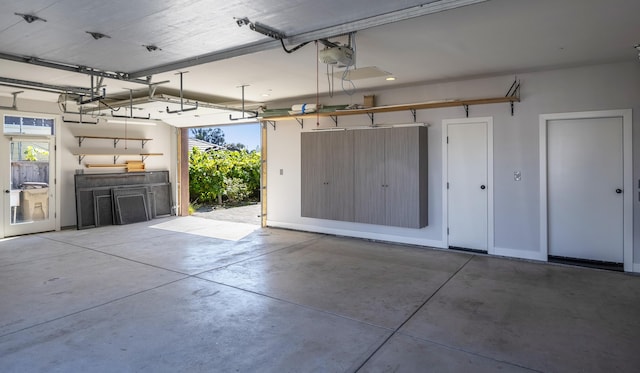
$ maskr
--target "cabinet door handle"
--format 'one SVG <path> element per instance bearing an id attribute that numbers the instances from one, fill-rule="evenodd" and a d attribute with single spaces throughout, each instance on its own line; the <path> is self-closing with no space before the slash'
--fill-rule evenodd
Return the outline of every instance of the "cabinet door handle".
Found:
<path id="1" fill-rule="evenodd" d="M 619 188 L 615 190 L 617 194 L 621 194 L 623 191 L 623 190 Z"/>
<path id="2" fill-rule="evenodd" d="M 486 187 L 485 185 L 481 185 L 480 188 L 481 189 L 483 190 L 487 188 Z"/>

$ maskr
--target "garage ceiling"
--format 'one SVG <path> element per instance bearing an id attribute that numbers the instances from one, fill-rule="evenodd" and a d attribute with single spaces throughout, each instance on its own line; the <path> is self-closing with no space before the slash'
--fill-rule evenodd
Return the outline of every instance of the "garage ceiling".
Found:
<path id="1" fill-rule="evenodd" d="M 34 57 L 41 61 L 88 67 L 141 79 L 151 76 L 151 82 L 169 81 L 158 86 L 158 91 L 176 96 L 180 85 L 178 71 L 188 71 L 183 78 L 185 96 L 222 105 L 237 104 L 241 97 L 240 85 L 246 85 L 245 96 L 249 102 L 267 104 L 271 101 L 325 93 L 329 90 L 325 65 L 316 63 L 317 45 L 311 43 L 290 54 L 283 51 L 279 42 L 252 30 L 248 26 L 238 27 L 237 20 L 244 17 L 277 30 L 286 36 L 285 44 L 289 49 L 302 42 L 323 38 L 344 44 L 348 39 L 340 34 L 356 31 L 356 67 L 377 67 L 392 74 L 397 80 L 388 82 L 382 77 L 354 80 L 357 95 L 385 87 L 613 61 L 638 60 L 638 51 L 633 47 L 640 42 L 640 24 L 635 18 L 640 12 L 640 2 L 628 0 L 518 0 L 390 1 L 353 0 L 348 2 L 299 0 L 223 1 L 190 0 L 161 2 L 149 0 L 124 1 L 42 0 L 24 0 L 19 2 L 6 2 L 0 15 L 0 53 L 7 57 Z M 25 80 L 51 85 L 90 87 L 89 75 L 0 59 L 0 78 Z M 137 96 L 147 94 L 147 86 L 122 80 L 104 79 L 107 95 L 112 100 L 126 99 L 131 88 Z M 58 101 L 58 95 L 26 89 L 19 97 Z M 0 106 L 10 103 L 11 92 L 19 90 L 14 84 L 2 84 L 0 88 Z M 33 15 L 41 18 L 30 23 L 14 13 Z M 97 32 L 108 36 L 96 40 L 88 32 Z M 334 88 L 341 95 L 339 78 Z M 316 88 L 317 71 L 321 82 Z M 158 47 L 148 52 L 147 47 Z"/>

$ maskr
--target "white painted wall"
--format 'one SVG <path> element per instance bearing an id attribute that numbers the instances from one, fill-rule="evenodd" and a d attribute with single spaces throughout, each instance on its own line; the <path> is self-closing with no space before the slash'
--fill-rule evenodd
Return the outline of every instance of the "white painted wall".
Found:
<path id="1" fill-rule="evenodd" d="M 19 115 L 23 113 L 33 114 L 38 113 L 52 115 L 56 118 L 56 133 L 58 148 L 56 154 L 56 162 L 58 179 L 56 192 L 58 200 L 57 207 L 58 227 L 76 226 L 74 176 L 76 172 L 94 173 L 111 172 L 122 172 L 122 169 L 87 169 L 83 163 L 113 163 L 113 157 L 85 157 L 82 165 L 78 165 L 78 158 L 72 155 L 78 151 L 87 152 L 93 150 L 97 152 L 106 153 L 113 151 L 113 142 L 109 140 L 98 140 L 86 139 L 80 149 L 75 135 L 114 136 L 125 136 L 125 129 L 123 124 L 107 124 L 103 121 L 96 125 L 90 124 L 78 124 L 66 123 L 61 120 L 63 116 L 57 103 L 23 100 L 18 97 L 18 110 L 0 110 L 0 115 Z M 127 133 L 129 137 L 136 137 L 153 138 L 144 146 L 144 152 L 157 153 L 163 153 L 163 156 L 149 157 L 145 162 L 147 170 L 169 170 L 175 205 L 176 189 L 176 166 L 177 152 L 176 129 L 162 122 L 155 126 L 127 125 Z M 128 141 L 127 146 L 132 152 L 139 151 L 141 142 Z M 11 98 L 4 100 L 0 99 L 0 105 L 5 106 L 11 105 Z M 118 159 L 119 164 L 127 159 L 135 160 L 141 158 L 128 157 Z M 2 200 L 0 200 L 0 211 L 5 211 Z M 121 151 L 125 143 L 121 141 L 118 145 Z M 72 116 L 67 115 L 67 120 Z"/>
<path id="2" fill-rule="evenodd" d="M 85 163 L 95 163 L 108 164 L 113 163 L 113 156 L 86 156 L 79 165 L 77 157 L 72 155 L 75 153 L 93 153 L 104 154 L 113 151 L 119 152 L 146 153 L 163 153 L 163 156 L 151 156 L 145 159 L 145 167 L 146 171 L 169 170 L 172 184 L 172 190 L 175 190 L 175 161 L 176 153 L 174 149 L 175 145 L 175 132 L 173 127 L 160 122 L 156 126 L 130 125 L 116 124 L 100 121 L 97 125 L 58 122 L 58 136 L 61 136 L 61 146 L 62 150 L 57 152 L 62 164 L 61 175 L 62 196 L 61 227 L 76 226 L 74 177 L 75 173 L 104 173 L 123 172 L 122 168 L 86 168 Z M 80 135 L 122 137 L 151 138 L 141 149 L 141 142 L 132 140 L 126 141 L 120 140 L 115 150 L 113 146 L 113 140 L 99 139 L 85 139 L 80 148 L 76 136 Z M 117 163 L 124 163 L 128 160 L 141 160 L 141 157 L 125 156 L 118 158 Z"/>
<path id="3" fill-rule="evenodd" d="M 630 62 L 526 73 L 517 76 L 522 81 L 521 102 L 515 104 L 515 115 L 511 117 L 509 104 L 495 104 L 470 107 L 470 117 L 494 117 L 494 175 L 495 247 L 503 252 L 513 252 L 514 256 L 531 257 L 531 253 L 539 250 L 539 152 L 538 123 L 540 114 L 581 111 L 620 109 L 634 109 L 634 187 L 640 175 L 640 152 L 635 150 L 640 142 L 640 83 L 640 63 Z M 268 166 L 267 225 L 442 247 L 442 159 L 441 120 L 465 117 L 463 107 L 417 111 L 417 121 L 429 124 L 429 226 L 418 230 L 304 218 L 300 217 L 300 132 L 317 128 L 315 121 L 306 120 L 302 130 L 296 120 L 278 122 L 275 129 L 268 124 Z M 324 104 L 361 103 L 364 94 L 375 94 L 377 106 L 445 99 L 495 97 L 504 95 L 514 79 L 513 74 L 488 78 L 417 86 L 371 92 L 359 92 L 351 98 L 337 92 L 334 98 L 322 97 L 319 101 Z M 639 190 L 626 191 L 634 194 L 634 263 L 640 263 L 640 203 L 637 196 Z M 409 111 L 375 115 L 375 124 L 405 123 L 413 120 Z M 369 117 L 363 116 L 338 117 L 340 127 L 370 124 Z M 330 118 L 320 118 L 320 128 L 327 128 L 334 125 Z M 289 107 L 294 102 L 270 103 L 269 108 Z M 515 170 L 522 172 L 522 181 L 515 182 L 512 175 Z M 307 98 L 308 102 L 315 102 L 315 98 Z"/>

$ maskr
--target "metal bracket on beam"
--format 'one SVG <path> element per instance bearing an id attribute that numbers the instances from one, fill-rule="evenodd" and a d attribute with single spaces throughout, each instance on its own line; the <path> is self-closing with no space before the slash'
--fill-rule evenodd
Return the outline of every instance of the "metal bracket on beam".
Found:
<path id="1" fill-rule="evenodd" d="M 272 126 L 275 132 L 276 128 L 276 121 L 268 120 L 263 121 L 268 124 L 272 125 Z"/>
<path id="2" fill-rule="evenodd" d="M 114 148 L 116 148 L 117 145 L 120 140 L 119 138 L 114 138 L 113 140 L 114 144 Z"/>
<path id="3" fill-rule="evenodd" d="M 117 164 L 116 163 L 119 157 L 119 155 L 114 155 L 113 158 L 113 164 Z"/>
<path id="4" fill-rule="evenodd" d="M 338 116 L 334 115 L 332 115 L 329 117 L 333 120 L 336 127 L 338 126 Z"/>
<path id="5" fill-rule="evenodd" d="M 149 98 L 152 99 L 154 98 L 158 85 L 165 84 L 171 82 L 168 80 L 167 80 L 159 82 L 151 83 L 148 84 L 148 88 Z M 149 76 L 148 78 L 150 79 L 151 77 Z"/>
<path id="6" fill-rule="evenodd" d="M 517 77 L 514 80 L 505 97 L 509 97 L 513 98 L 520 99 L 520 90 L 521 84 Z M 511 116 L 515 115 L 514 114 L 514 101 L 511 101 L 510 104 L 511 112 Z"/>
<path id="7" fill-rule="evenodd" d="M 8 60 L 18 62 L 31 64 L 45 67 L 77 73 L 81 73 L 93 76 L 98 76 L 110 79 L 119 80 L 141 84 L 147 85 L 149 83 L 146 80 L 134 78 L 128 73 L 118 72 L 111 72 L 98 70 L 84 66 L 67 64 L 68 63 L 61 63 L 53 61 L 45 60 L 30 56 L 24 56 L 5 53 L 0 53 L 0 59 Z"/>
<path id="8" fill-rule="evenodd" d="M 253 115 L 249 116 L 245 116 L 246 111 L 245 110 L 245 87 L 249 85 L 241 85 L 242 95 L 242 117 L 238 118 L 233 118 L 231 114 L 229 114 L 229 119 L 233 121 L 235 120 L 239 120 L 256 118 L 258 117 L 258 113 L 257 111 L 253 111 L 249 112 Z"/>
<path id="9" fill-rule="evenodd" d="M 301 127 L 301 128 L 305 128 L 303 127 L 304 119 L 302 118 L 295 118 L 297 122 L 298 122 Z"/>
<path id="10" fill-rule="evenodd" d="M 93 96 L 93 93 L 91 98 L 87 100 L 82 100 L 82 95 L 80 96 L 80 100 L 79 105 L 82 105 L 90 103 L 101 100 L 106 98 L 106 89 L 104 88 L 101 96 Z"/>
<path id="11" fill-rule="evenodd" d="M 250 116 L 245 116 L 245 112 L 247 111 L 242 111 L 243 115 L 242 117 L 238 118 L 233 118 L 231 114 L 229 114 L 229 119 L 233 121 L 247 119 L 251 119 L 259 117 L 257 112 L 250 111 L 249 113 L 253 114 Z"/>
<path id="12" fill-rule="evenodd" d="M 150 120 L 151 118 L 150 113 L 145 117 L 134 116 L 133 113 L 134 108 L 133 105 L 133 91 L 131 88 L 129 91 L 129 110 L 130 114 L 128 116 L 126 115 L 118 115 L 114 114 L 114 109 L 111 110 L 111 117 L 114 118 L 135 119 Z M 121 108 L 119 108 L 115 110 L 119 110 Z"/>
<path id="13" fill-rule="evenodd" d="M 519 98 L 520 88 L 520 81 L 516 78 L 515 77 L 514 81 L 505 96 L 506 97 L 515 97 Z"/>
<path id="14" fill-rule="evenodd" d="M 185 109 L 184 110 L 183 105 L 181 101 L 181 109 L 179 110 L 170 110 L 168 106 L 166 108 L 166 113 L 170 114 L 179 113 L 196 110 L 198 109 L 198 102 L 195 103 L 195 107 Z"/>
<path id="15" fill-rule="evenodd" d="M 119 115 L 113 114 L 113 110 L 112 109 L 111 116 L 113 118 L 134 119 L 148 120 L 152 119 L 151 118 L 149 113 L 146 117 L 136 116 Z M 184 111 L 191 110 L 193 109 L 188 109 Z"/>
<path id="16" fill-rule="evenodd" d="M 88 100 L 82 100 L 83 96 L 81 95 L 79 99 L 79 104 L 82 105 L 90 103 L 101 100 L 106 98 L 106 89 L 102 87 L 102 95 L 96 97 L 95 94 L 99 91 L 104 79 L 104 77 L 99 76 L 95 76 L 95 85 L 94 80 L 93 69 L 87 69 L 90 73 L 90 77 L 91 85 L 90 92 L 91 98 Z"/>
<path id="17" fill-rule="evenodd" d="M 417 121 L 416 116 L 416 109 L 409 109 L 413 117 L 414 124 Z"/>
<path id="18" fill-rule="evenodd" d="M 78 164 L 80 165 L 82 161 L 85 157 L 85 155 L 78 155 Z"/>
<path id="19" fill-rule="evenodd" d="M 183 93 L 183 76 L 184 72 L 178 72 L 180 73 L 176 73 L 180 76 L 180 110 L 173 110 L 175 111 L 170 110 L 168 106 L 166 108 L 166 113 L 170 114 L 186 112 L 187 111 L 197 110 L 198 108 L 198 102 L 195 102 L 195 107 L 190 108 L 186 109 L 184 108 Z"/>
<path id="20" fill-rule="evenodd" d="M 16 110 L 17 108 L 17 95 L 22 93 L 25 91 L 18 91 L 10 93 L 13 95 L 12 105 L 11 107 L 5 106 L 0 106 L 0 109 L 5 109 Z"/>
<path id="21" fill-rule="evenodd" d="M 83 124 L 90 124 L 97 125 L 98 123 L 97 119 L 96 122 L 87 122 L 82 120 L 82 113 L 80 113 L 80 119 L 81 120 L 77 121 L 68 120 L 63 117 L 62 116 L 62 120 L 64 123 Z M 79 146 L 81 146 L 82 141 L 81 141 L 79 137 Z"/>
<path id="22" fill-rule="evenodd" d="M 374 126 L 374 113 L 367 113 L 367 114 L 369 117 L 371 121 L 371 126 Z"/>
<path id="23" fill-rule="evenodd" d="M 469 105 L 467 104 L 465 104 L 463 105 L 465 110 L 466 116 L 468 119 L 469 115 Z"/>

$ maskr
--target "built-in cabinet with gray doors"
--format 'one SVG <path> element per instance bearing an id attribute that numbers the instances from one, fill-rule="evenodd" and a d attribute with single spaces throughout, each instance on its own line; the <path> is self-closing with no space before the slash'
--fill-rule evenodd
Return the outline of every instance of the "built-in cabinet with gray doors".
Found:
<path id="1" fill-rule="evenodd" d="M 353 221 L 353 160 L 354 154 L 352 149 L 353 137 L 352 131 L 325 131 L 312 133 L 303 133 L 301 138 L 302 152 L 302 216 L 334 220 Z"/>
<path id="2" fill-rule="evenodd" d="M 422 126 L 378 128 L 356 130 L 306 133 L 302 133 L 302 217 L 308 217 L 412 228 L 422 228 L 428 224 L 427 194 L 427 128 Z"/>

